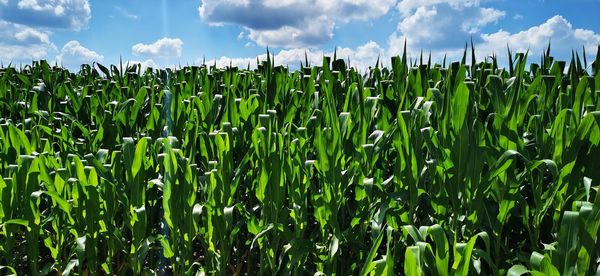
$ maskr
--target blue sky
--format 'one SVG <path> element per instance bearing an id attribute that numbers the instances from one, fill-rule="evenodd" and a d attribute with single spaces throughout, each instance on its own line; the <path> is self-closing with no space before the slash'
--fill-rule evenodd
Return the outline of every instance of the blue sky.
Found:
<path id="1" fill-rule="evenodd" d="M 80 63 L 118 63 L 120 57 L 125 61 L 141 63 L 145 66 L 169 66 L 201 63 L 203 59 L 223 65 L 232 64 L 242 66 L 254 64 L 257 56 L 264 58 L 267 45 L 275 57 L 276 63 L 296 65 L 303 59 L 305 51 L 314 63 L 337 48 L 338 56 L 349 59 L 354 66 L 363 67 L 374 64 L 378 56 L 387 61 L 391 56 L 400 54 L 406 38 L 410 55 L 417 56 L 422 49 L 438 61 L 446 54 L 452 59 L 458 59 L 466 42 L 472 37 L 480 59 L 495 52 L 501 58 L 505 57 L 506 45 L 517 51 L 530 50 L 535 61 L 550 40 L 554 56 L 564 59 L 569 57 L 572 49 L 588 48 L 588 58 L 595 56 L 600 37 L 600 20 L 596 17 L 600 7 L 600 0 L 512 0 L 285 0 L 208 0 L 194 1 L 172 0 L 133 0 L 127 1 L 105 0 L 0 0 L 0 60 L 4 63 L 29 63 L 33 59 L 45 59 L 76 69 Z"/>

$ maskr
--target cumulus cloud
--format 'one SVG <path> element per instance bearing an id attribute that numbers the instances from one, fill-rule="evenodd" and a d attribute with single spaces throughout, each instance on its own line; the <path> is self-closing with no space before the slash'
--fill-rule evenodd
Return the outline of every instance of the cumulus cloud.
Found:
<path id="1" fill-rule="evenodd" d="M 57 51 L 55 45 L 50 42 L 49 38 L 50 32 L 34 29 L 30 27 L 1 20 L 0 21 L 0 50 L 0 60 L 7 62 L 15 61 L 20 62 L 28 62 L 34 59 L 40 59 L 45 58 L 47 54 Z"/>
<path id="2" fill-rule="evenodd" d="M 314 46 L 329 41 L 333 35 L 333 30 L 336 24 L 359 20 L 370 20 L 378 18 L 386 14 L 395 4 L 396 0 L 245 0 L 241 1 L 227 0 L 202 0 L 199 9 L 199 14 L 204 21 L 212 25 L 235 24 L 242 26 L 247 30 L 249 39 L 261 46 L 271 46 L 288 48 Z"/>
<path id="3" fill-rule="evenodd" d="M 35 44 L 26 46 L 9 44 L 4 43 L 0 41 L 0 47 L 3 51 L 0 51 L 0 61 L 8 63 L 9 62 L 25 62 L 27 63 L 33 60 L 43 59 L 47 56 L 48 52 L 55 50 L 56 49 L 50 48 L 46 45 L 39 44 Z"/>
<path id="4" fill-rule="evenodd" d="M 87 48 L 82 45 L 77 41 L 73 40 L 66 43 L 63 47 L 59 55 L 56 56 L 56 62 L 63 65 L 68 68 L 73 69 L 78 68 L 82 64 L 86 63 L 87 64 L 94 62 L 102 62 L 104 59 L 104 57 L 96 52 Z"/>
<path id="5" fill-rule="evenodd" d="M 60 29 L 79 30 L 86 27 L 91 17 L 91 10 L 88 0 L 15 0 L 11 1 L 3 0 L 0 4 L 3 5 L 0 15 L 0 19 L 10 22 L 35 27 L 57 28 Z"/>
<path id="6" fill-rule="evenodd" d="M 493 8 L 481 7 L 479 1 L 437 0 L 418 1 L 414 0 L 403 0 L 397 6 L 402 18 L 397 27 L 397 31 L 389 37 L 390 47 L 389 52 L 396 54 L 402 51 L 403 44 L 407 39 L 409 49 L 413 52 L 422 49 L 437 51 L 449 51 L 448 47 L 459 47 L 472 37 L 478 43 L 478 32 L 483 28 L 498 21 L 505 16 L 505 12 Z"/>
<path id="7" fill-rule="evenodd" d="M 360 69 L 365 69 L 376 64 L 377 59 L 379 59 L 381 63 L 385 64 L 387 62 L 388 58 L 385 53 L 385 51 L 378 43 L 371 41 L 367 43 L 360 46 L 355 49 L 347 48 L 337 48 L 337 57 L 349 60 L 351 66 L 356 67 Z"/>
<path id="8" fill-rule="evenodd" d="M 140 43 L 136 44 L 132 47 L 132 52 L 136 55 L 142 55 L 156 57 L 180 57 L 182 53 L 183 40 L 176 38 L 162 38 L 151 44 L 144 44 Z"/>
<path id="9" fill-rule="evenodd" d="M 282 27 L 272 30 L 257 30 L 249 29 L 248 37 L 259 45 L 264 46 L 282 47 L 286 48 L 295 47 L 308 47 L 324 43 L 333 37 L 334 22 L 326 16 L 312 19 L 306 22 L 303 27 L 282 26 Z"/>
<path id="10" fill-rule="evenodd" d="M 568 58 L 572 49 L 578 50 L 582 47 L 595 50 L 600 42 L 600 35 L 591 30 L 574 28 L 571 23 L 561 16 L 557 14 L 538 26 L 534 26 L 526 30 L 515 33 L 511 33 L 503 30 L 494 33 L 486 34 L 481 34 L 482 42 L 474 47 L 486 53 L 498 53 L 502 56 L 506 51 L 506 46 L 509 45 L 513 51 L 525 52 L 529 50 L 531 56 L 538 56 L 543 52 L 550 41 L 551 43 L 551 51 L 555 54 L 562 58 Z"/>
<path id="11" fill-rule="evenodd" d="M 24 28 L 24 29 L 17 32 L 14 36 L 18 41 L 39 43 L 50 44 L 49 38 L 49 34 L 46 32 L 44 32 L 30 28 Z"/>
<path id="12" fill-rule="evenodd" d="M 0 0 L 0 50 L 0 60 L 5 61 L 19 61 L 21 62 L 47 58 L 48 55 L 58 52 L 56 46 L 50 41 L 51 31 L 56 29 L 65 30 L 78 31 L 86 27 L 91 17 L 91 10 L 88 0 Z"/>
<path id="13" fill-rule="evenodd" d="M 434 59 L 439 61 L 444 55 L 455 61 L 462 56 L 465 43 L 472 37 L 477 56 L 479 60 L 495 53 L 503 64 L 507 59 L 507 45 L 514 52 L 528 52 L 534 59 L 542 53 L 550 41 L 552 54 L 559 59 L 568 59 L 572 49 L 579 50 L 582 46 L 593 51 L 592 55 L 600 42 L 600 34 L 591 30 L 576 28 L 566 19 L 559 15 L 553 16 L 546 21 L 522 31 L 512 33 L 508 31 L 500 29 L 494 32 L 481 32 L 481 28 L 498 20 L 504 16 L 504 12 L 479 6 L 479 1 L 468 1 L 464 2 L 435 0 L 424 1 L 422 5 L 418 5 L 418 1 L 405 0 L 398 5 L 404 15 L 396 32 L 389 36 L 389 42 L 388 55 L 396 55 L 401 54 L 406 40 L 409 54 L 416 55 L 422 50 L 431 51 Z M 467 22 L 460 13 L 469 13 L 473 15 Z M 448 28 L 443 26 L 461 26 L 461 28 Z"/>
<path id="14" fill-rule="evenodd" d="M 354 49 L 340 47 L 336 49 L 337 58 L 341 58 L 350 62 L 350 66 L 357 68 L 360 70 L 365 70 L 370 66 L 374 66 L 378 58 L 382 61 L 386 60 L 385 51 L 382 47 L 375 42 L 370 41 Z M 325 52 L 321 50 L 314 50 L 308 49 L 294 48 L 280 51 L 272 56 L 276 65 L 290 66 L 291 69 L 298 69 L 300 62 L 304 63 L 306 57 L 312 65 L 321 64 L 323 56 L 333 56 L 333 51 L 329 52 Z M 206 61 L 208 65 L 216 64 L 218 67 L 233 66 L 244 68 L 248 66 L 255 69 L 257 58 L 262 61 L 266 59 L 266 53 L 257 57 L 228 57 L 224 56 L 219 58 Z M 198 60 L 197 63 L 203 62 Z"/>
<path id="15" fill-rule="evenodd" d="M 540 24 L 518 32 L 511 32 L 501 29 L 490 31 L 498 21 L 502 20 L 506 16 L 506 12 L 484 6 L 485 1 L 475 0 L 402 0 L 396 6 L 401 16 L 397 29 L 388 39 L 388 55 L 397 55 L 402 53 L 405 40 L 407 44 L 407 50 L 414 58 L 422 50 L 431 52 L 434 60 L 440 60 L 445 56 L 452 60 L 456 60 L 462 57 L 465 43 L 472 39 L 475 47 L 477 58 L 481 59 L 495 53 L 501 62 L 506 61 L 507 45 L 514 52 L 524 52 L 529 50 L 530 56 L 537 57 L 544 51 L 550 40 L 552 54 L 559 59 L 568 59 L 572 49 L 579 49 L 583 46 L 595 53 L 595 49 L 600 42 L 600 34 L 590 30 L 576 28 L 564 17 L 557 15 Z M 511 20 L 519 20 L 522 16 L 517 14 Z"/>

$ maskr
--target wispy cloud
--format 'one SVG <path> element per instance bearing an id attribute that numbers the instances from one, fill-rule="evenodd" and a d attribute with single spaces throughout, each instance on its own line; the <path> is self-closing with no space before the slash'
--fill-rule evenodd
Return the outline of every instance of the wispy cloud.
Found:
<path id="1" fill-rule="evenodd" d="M 114 6 L 115 10 L 116 10 L 125 17 L 130 18 L 128 19 L 137 20 L 141 17 L 135 14 L 131 13 L 123 8 L 119 6 Z"/>

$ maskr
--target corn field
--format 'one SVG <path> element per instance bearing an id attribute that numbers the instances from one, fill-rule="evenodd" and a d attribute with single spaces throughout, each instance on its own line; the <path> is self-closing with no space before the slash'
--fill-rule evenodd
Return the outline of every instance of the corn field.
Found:
<path id="1" fill-rule="evenodd" d="M 142 71 L 139 65 L 83 65 L 77 74 L 40 60 L 16 69 L 10 66 L 0 69 L 0 273 L 26 275 L 422 275 L 600 275 L 600 50 L 593 63 L 573 52 L 570 62 L 554 60 L 548 47 L 537 64 L 527 53 L 508 53 L 508 66 L 500 68 L 496 56 L 477 61 L 472 47 L 465 50 L 461 61 L 433 65 L 430 58 L 409 59 L 405 54 L 391 58 L 389 69 L 376 64 L 363 73 L 335 55 L 314 66 L 307 59 L 298 70 L 275 66 L 271 54 L 254 69 L 224 68 L 208 65 Z"/>

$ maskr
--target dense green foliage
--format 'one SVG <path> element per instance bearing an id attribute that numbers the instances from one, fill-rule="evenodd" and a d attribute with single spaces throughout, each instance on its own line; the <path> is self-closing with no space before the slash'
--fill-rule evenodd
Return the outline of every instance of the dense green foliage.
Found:
<path id="1" fill-rule="evenodd" d="M 600 59 L 591 64 L 575 55 L 569 64 L 555 60 L 546 51 L 539 64 L 527 63 L 527 54 L 510 54 L 508 68 L 498 68 L 495 56 L 477 63 L 474 52 L 466 52 L 461 62 L 437 65 L 422 59 L 414 63 L 404 56 L 392 58 L 390 68 L 375 67 L 362 74 L 336 58 L 325 57 L 321 66 L 302 65 L 300 70 L 292 72 L 268 59 L 253 70 L 192 66 L 174 70 L 142 70 L 137 66 L 84 65 L 77 75 L 42 61 L 18 69 L 0 68 L 0 269 L 2 273 L 69 275 L 165 273 L 181 274 L 313 274 L 464 275 L 473 274 L 594 275 L 599 271 L 600 178 Z"/>

